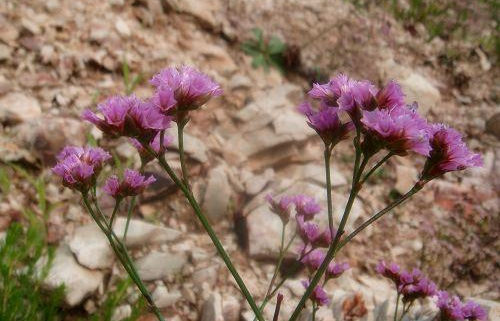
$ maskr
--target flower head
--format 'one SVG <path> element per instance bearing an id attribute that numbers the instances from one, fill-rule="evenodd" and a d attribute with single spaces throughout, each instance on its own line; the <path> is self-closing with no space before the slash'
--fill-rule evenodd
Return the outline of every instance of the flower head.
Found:
<path id="1" fill-rule="evenodd" d="M 105 192 L 115 198 L 115 199 L 122 198 L 129 196 L 133 196 L 137 195 L 143 191 L 147 186 L 155 181 L 155 177 L 151 176 L 147 178 L 136 171 L 130 169 L 126 169 L 124 173 L 124 177 L 122 181 L 119 180 L 117 176 L 113 175 L 107 180 L 103 188 Z"/>
<path id="2" fill-rule="evenodd" d="M 173 137 L 169 135 L 165 134 L 163 138 L 163 145 L 160 144 L 160 140 L 161 134 L 158 132 L 154 139 L 149 143 L 149 147 L 157 154 L 161 155 L 165 152 L 167 147 L 172 143 Z M 144 147 L 138 140 L 134 138 L 130 138 L 130 142 L 137 150 L 141 159 L 143 165 L 147 164 L 154 159 L 154 156 L 146 149 Z"/>
<path id="3" fill-rule="evenodd" d="M 279 216 L 283 221 L 284 222 L 288 222 L 290 215 L 290 208 L 294 201 L 294 197 L 292 196 L 285 196 L 281 197 L 279 201 L 275 200 L 271 195 L 267 195 L 265 198 L 268 203 L 270 204 L 272 212 L 273 212 Z"/>
<path id="4" fill-rule="evenodd" d="M 150 83 L 158 88 L 155 97 L 155 101 L 160 103 L 161 110 L 169 116 L 174 116 L 175 121 L 179 121 L 187 115 L 188 111 L 196 109 L 203 105 L 213 97 L 223 94 L 220 86 L 206 75 L 191 67 L 184 66 L 179 69 L 175 68 L 166 68 L 152 78 Z M 161 102 L 163 96 L 163 105 Z"/>
<path id="5" fill-rule="evenodd" d="M 151 102 L 142 102 L 134 96 L 115 96 L 109 98 L 104 102 L 98 105 L 98 111 L 102 114 L 103 118 L 98 117 L 95 113 L 88 109 L 83 112 L 82 118 L 92 123 L 105 133 L 114 137 L 125 136 L 136 138 L 139 140 L 149 142 L 156 136 L 157 132 L 169 128 L 171 118 L 161 114 L 158 109 Z"/>
<path id="6" fill-rule="evenodd" d="M 312 271 L 316 271 L 321 265 L 326 257 L 326 255 L 324 251 L 319 249 L 314 249 L 307 254 L 302 257 L 301 261 L 302 263 L 307 266 L 308 269 Z"/>
<path id="7" fill-rule="evenodd" d="M 332 240 L 336 233 L 334 230 L 333 235 L 329 232 L 329 228 L 327 228 L 322 231 L 317 223 L 305 220 L 303 215 L 296 215 L 297 229 L 297 233 L 302 239 L 305 244 L 310 245 L 314 248 L 321 247 L 327 247 L 331 244 Z"/>
<path id="8" fill-rule="evenodd" d="M 452 128 L 447 127 L 441 124 L 434 124 L 429 127 L 431 152 L 428 158 L 422 174 L 423 178 L 432 178 L 443 174 L 447 172 L 461 170 L 471 167 L 483 166 L 483 162 L 480 154 L 471 152 L 463 141 L 460 133 Z"/>
<path id="9" fill-rule="evenodd" d="M 428 126 L 426 121 L 415 112 L 405 107 L 395 107 L 391 109 L 379 109 L 371 111 L 363 111 L 363 117 L 360 122 L 364 125 L 364 130 L 368 133 L 365 148 L 377 149 L 382 148 L 386 148 L 395 154 L 400 155 L 405 155 L 409 151 L 413 151 L 424 156 L 428 156 L 431 149 L 429 142 Z"/>
<path id="10" fill-rule="evenodd" d="M 397 286 L 400 283 L 401 269 L 396 263 L 390 263 L 388 266 L 385 261 L 380 261 L 376 267 L 376 271 L 380 274 L 390 279 L 396 283 Z"/>
<path id="11" fill-rule="evenodd" d="M 403 302 L 411 302 L 417 299 L 429 297 L 435 295 L 437 291 L 437 287 L 436 284 L 423 276 L 420 270 L 414 268 L 411 272 L 405 271 L 402 272 L 400 278 L 400 283 L 398 287 L 398 292 L 403 295 Z"/>
<path id="12" fill-rule="evenodd" d="M 101 170 L 105 162 L 111 158 L 111 155 L 107 152 L 100 148 L 94 147 L 86 147 L 66 146 L 57 157 L 58 162 L 52 169 L 52 171 L 63 179 L 63 185 L 72 189 L 78 190 L 82 192 L 87 192 L 88 190 L 95 181 L 95 179 Z"/>
<path id="13" fill-rule="evenodd" d="M 347 262 L 337 263 L 331 262 L 328 266 L 325 276 L 326 275 L 327 278 L 337 278 L 339 277 L 346 271 L 350 268 L 350 266 Z"/>
<path id="14" fill-rule="evenodd" d="M 436 306 L 439 307 L 441 320 L 452 321 L 460 320 L 464 320 L 464 317 L 462 309 L 463 307 L 462 303 L 458 297 L 453 295 L 451 298 L 447 291 L 437 291 L 437 299 Z"/>
<path id="15" fill-rule="evenodd" d="M 313 109 L 310 103 L 304 101 L 298 108 L 299 111 L 307 117 L 309 126 L 316 131 L 323 141 L 328 145 L 332 144 L 334 145 L 340 141 L 346 139 L 350 131 L 354 129 L 353 123 L 349 122 L 342 124 L 338 116 L 338 107 L 323 107 L 317 111 Z"/>
<path id="16" fill-rule="evenodd" d="M 299 215 L 303 216 L 305 221 L 313 219 L 315 215 L 319 213 L 321 209 L 320 205 L 316 202 L 314 198 L 304 195 L 296 195 L 294 198 L 295 210 L 296 208 L 297 215 Z"/>
<path id="17" fill-rule="evenodd" d="M 462 312 L 463 316 L 466 320 L 473 321 L 478 320 L 482 321 L 486 321 L 487 319 L 487 312 L 480 305 L 473 301 L 467 301 L 462 307 Z"/>
<path id="18" fill-rule="evenodd" d="M 392 80 L 386 85 L 386 86 L 379 90 L 375 96 L 375 99 L 377 103 L 377 107 L 380 109 L 391 109 L 395 107 L 404 107 L 405 105 L 404 94 L 399 84 Z"/>
<path id="19" fill-rule="evenodd" d="M 327 294 L 323 288 L 319 285 L 317 285 L 314 289 L 309 299 L 310 299 L 314 302 L 320 306 L 324 306 L 329 305 L 330 301 L 330 300 Z M 304 280 L 300 282 L 302 283 L 302 284 L 306 289 L 308 288 L 310 284 L 310 280 Z"/>
<path id="20" fill-rule="evenodd" d="M 347 92 L 355 85 L 355 81 L 351 80 L 345 74 L 340 74 L 334 78 L 330 79 L 328 83 L 324 84 L 319 84 L 317 83 L 313 84 L 313 88 L 308 92 L 309 97 L 313 99 L 319 100 L 324 107 L 338 107 L 338 103 L 337 101 L 343 93 Z"/>

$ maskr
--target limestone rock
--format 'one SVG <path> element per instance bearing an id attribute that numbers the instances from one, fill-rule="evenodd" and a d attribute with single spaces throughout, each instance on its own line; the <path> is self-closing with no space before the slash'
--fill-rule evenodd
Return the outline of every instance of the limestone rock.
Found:
<path id="1" fill-rule="evenodd" d="M 229 215 L 229 208 L 232 192 L 231 187 L 229 184 L 228 176 L 223 165 L 219 165 L 210 171 L 208 179 L 208 183 L 203 202 L 203 208 L 209 219 L 213 222 L 217 222 L 225 218 Z"/>
<path id="2" fill-rule="evenodd" d="M 394 187 L 400 194 L 404 194 L 410 190 L 414 185 L 417 182 L 419 173 L 417 169 L 413 167 L 405 165 L 396 165 L 396 183 Z"/>
<path id="3" fill-rule="evenodd" d="M 158 286 L 152 294 L 152 298 L 155 303 L 160 309 L 168 307 L 174 305 L 182 296 L 182 295 L 179 291 L 175 291 L 169 292 L 167 288 L 163 284 Z"/>
<path id="4" fill-rule="evenodd" d="M 222 2 L 218 0 L 208 0 L 204 1 L 188 0 L 166 0 L 166 3 L 176 11 L 186 13 L 196 18 L 201 24 L 205 26 L 213 29 L 217 29 L 221 27 L 221 20 Z"/>
<path id="5" fill-rule="evenodd" d="M 93 271 L 80 266 L 67 246 L 68 245 L 61 245 L 56 252 L 54 260 L 47 276 L 43 284 L 50 289 L 56 288 L 64 284 L 65 288 L 65 300 L 68 305 L 75 306 L 82 302 L 83 299 L 95 291 L 103 281 L 104 274 L 100 271 Z"/>
<path id="6" fill-rule="evenodd" d="M 160 280 L 172 276 L 181 271 L 181 270 L 187 261 L 186 256 L 179 254 L 174 254 L 166 252 L 158 252 L 154 251 L 136 261 L 136 265 L 139 274 L 142 280 L 147 281 Z"/>
<path id="7" fill-rule="evenodd" d="M 5 123 L 11 124 L 16 124 L 24 122 L 35 119 L 41 116 L 42 112 L 41 108 L 38 102 L 35 98 L 19 93 L 14 92 L 6 95 L 0 98 L 0 122 Z"/>
<path id="8" fill-rule="evenodd" d="M 220 294 L 213 291 L 203 305 L 201 317 L 201 321 L 224 321 L 222 309 L 222 300 Z"/>
<path id="9" fill-rule="evenodd" d="M 420 74 L 415 72 L 411 74 L 406 78 L 401 80 L 400 83 L 406 96 L 406 100 L 410 103 L 414 101 L 417 101 L 419 105 L 418 111 L 423 115 L 427 114 L 430 109 L 437 105 L 441 102 L 441 96 L 439 90 L 426 78 Z"/>
<path id="10" fill-rule="evenodd" d="M 97 269 L 110 268 L 114 261 L 114 254 L 110 246 L 106 237 L 94 222 L 93 223 L 77 228 L 72 238 L 69 242 L 69 246 L 71 250 L 76 257 L 79 263 L 91 269 Z"/>
<path id="11" fill-rule="evenodd" d="M 127 235 L 126 244 L 128 246 L 136 246 L 173 241 L 177 239 L 181 236 L 181 232 L 170 228 L 152 224 L 136 219 L 131 219 Z M 125 230 L 126 218 L 120 217 L 116 219 L 114 226 L 114 230 L 117 235 L 123 235 Z"/>
<path id="12" fill-rule="evenodd" d="M 224 320 L 225 321 L 236 321 L 240 320 L 241 305 L 237 298 L 233 296 L 224 296 L 222 303 L 222 309 Z"/>

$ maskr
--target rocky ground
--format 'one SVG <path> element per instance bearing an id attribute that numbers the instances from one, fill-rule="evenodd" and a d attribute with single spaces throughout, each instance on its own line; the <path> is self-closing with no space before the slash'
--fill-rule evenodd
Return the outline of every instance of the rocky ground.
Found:
<path id="1" fill-rule="evenodd" d="M 481 49 L 460 44 L 458 57 L 451 62 L 441 59 L 449 44 L 437 38 L 428 43 L 423 36 L 413 36 L 383 10 L 360 11 L 345 1 L 237 1 L 116 0 L 46 1 L 21 0 L 0 2 L 0 161 L 20 165 L 34 175 L 43 175 L 47 181 L 47 200 L 56 206 L 50 213 L 47 223 L 50 242 L 59 248 L 46 285 L 67 284 L 66 304 L 80 316 L 93 311 L 105 293 L 123 273 L 106 242 L 80 204 L 76 194 L 62 188 L 49 170 L 58 151 L 67 144 L 85 145 L 91 135 L 107 148 L 114 149 L 121 160 L 139 164 L 133 149 L 126 141 L 108 141 L 77 118 L 83 109 L 94 106 L 108 95 L 124 93 L 122 62 L 126 59 L 132 72 L 148 79 L 164 66 L 195 65 L 218 81 L 225 93 L 195 114 L 187 129 L 186 146 L 194 191 L 254 296 L 261 300 L 272 274 L 279 244 L 280 221 L 268 209 L 263 198 L 267 193 L 307 193 L 321 201 L 325 200 L 321 144 L 295 108 L 304 98 L 315 70 L 330 76 L 340 71 L 381 84 L 392 78 L 399 80 L 409 100 L 418 100 L 423 114 L 432 120 L 445 122 L 463 131 L 470 146 L 484 154 L 485 167 L 451 175 L 431 183 L 423 192 L 347 246 L 341 255 L 354 269 L 331 285 L 332 308 L 321 308 L 319 319 L 334 320 L 354 301 L 366 320 L 373 320 L 372 308 L 394 295 L 390 285 L 373 273 L 374 265 L 381 259 L 396 261 L 408 267 L 418 266 L 442 286 L 467 297 L 500 300 L 498 278 L 499 253 L 500 123 L 498 67 Z M 155 164 L 148 168 L 159 180 L 140 200 L 127 244 L 133 251 L 139 271 L 169 320 L 239 321 L 253 318 L 236 285 L 179 192 Z M 404 193 L 416 179 L 421 158 L 393 158 L 383 172 L 362 191 L 354 206 L 348 231 L 385 205 L 398 193 Z M 295 71 L 285 76 L 274 70 L 253 69 L 239 45 L 256 25 L 269 34 L 275 34 L 297 49 L 301 62 Z M 22 220 L 22 209 L 34 208 L 37 201 L 33 187 L 12 170 L 12 191 L 0 199 L 0 231 L 6 229 L 12 221 Z M 353 155 L 346 144 L 335 151 L 333 167 L 334 203 L 337 220 L 346 201 Z M 299 275 L 284 285 L 283 319 L 288 315 L 302 292 Z M 146 80 L 134 91 L 143 98 L 152 92 Z M 174 167 L 179 168 L 175 144 L 168 155 Z M 125 305 L 118 310 L 116 320 L 127 314 L 131 306 Z M 270 318 L 274 310 L 271 303 L 264 313 Z M 117 220 L 116 230 L 123 229 L 124 219 Z M 111 201 L 103 196 L 101 202 L 112 207 Z"/>

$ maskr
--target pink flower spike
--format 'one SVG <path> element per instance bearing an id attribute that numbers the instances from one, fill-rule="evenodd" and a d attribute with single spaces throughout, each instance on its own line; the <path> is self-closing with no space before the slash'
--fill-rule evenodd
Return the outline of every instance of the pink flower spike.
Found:
<path id="1" fill-rule="evenodd" d="M 69 188 L 77 190 L 83 193 L 87 192 L 90 188 L 104 165 L 111 157 L 109 153 L 100 148 L 90 147 L 86 147 L 66 146 L 57 157 L 58 162 L 52 169 L 52 171 L 63 179 L 63 185 Z"/>
<path id="2" fill-rule="evenodd" d="M 106 182 L 103 188 L 104 191 L 116 199 L 120 199 L 129 196 L 133 196 L 137 195 L 143 191 L 147 186 L 156 181 L 153 175 L 147 178 L 138 172 L 134 170 L 126 169 L 124 173 L 124 178 L 120 182 L 116 176 L 111 176 Z"/>
<path id="3" fill-rule="evenodd" d="M 326 306 L 330 304 L 330 300 L 327 294 L 323 288 L 321 286 L 317 285 L 314 289 L 309 299 L 310 299 L 320 306 Z M 301 281 L 302 285 L 307 289 L 308 288 L 310 284 L 310 280 L 303 280 L 304 281 Z"/>
<path id="4" fill-rule="evenodd" d="M 282 196 L 279 201 L 277 201 L 270 195 L 266 195 L 265 200 L 270 204 L 272 212 L 273 212 L 279 216 L 283 221 L 284 222 L 288 222 L 290 215 L 290 208 L 293 203 L 295 197 L 291 196 Z"/>
<path id="5" fill-rule="evenodd" d="M 221 95 L 222 91 L 219 85 L 206 75 L 191 67 L 184 66 L 179 69 L 173 68 L 166 68 L 152 78 L 150 83 L 157 87 L 156 98 L 155 100 L 157 103 L 163 101 L 160 105 L 163 112 L 170 116 L 174 116 L 174 120 L 178 122 L 186 117 L 188 112 L 196 109 L 202 106 L 213 97 Z M 169 96 L 173 94 L 173 98 Z M 173 104 L 175 99 L 176 104 Z"/>
<path id="6" fill-rule="evenodd" d="M 337 278 L 339 277 L 346 271 L 350 268 L 350 265 L 346 262 L 341 263 L 337 263 L 331 262 L 328 266 L 326 273 L 326 277 L 329 278 Z"/>
<path id="7" fill-rule="evenodd" d="M 350 122 L 342 124 L 338 116 L 338 108 L 334 107 L 323 107 L 317 111 L 312 108 L 311 104 L 305 102 L 298 106 L 299 111 L 307 117 L 309 126 L 317 132 L 325 144 L 329 145 L 333 144 L 334 145 L 348 137 L 349 132 L 354 129 L 354 125 Z"/>
<path id="8" fill-rule="evenodd" d="M 427 122 L 423 119 L 415 112 L 410 110 L 405 107 L 397 107 L 390 109 L 367 111 L 363 111 L 363 117 L 360 122 L 364 125 L 364 130 L 369 138 L 369 148 L 373 150 L 377 150 L 381 148 L 385 148 L 398 155 L 405 155 L 410 151 L 426 156 L 428 156 L 431 149 L 429 142 L 429 135 Z"/>
<path id="9" fill-rule="evenodd" d="M 314 199 L 314 198 L 304 195 L 296 195 L 294 198 L 294 202 L 297 214 L 303 216 L 305 221 L 313 219 L 315 215 L 319 213 L 321 211 L 321 207 L 319 205 Z"/>
<path id="10" fill-rule="evenodd" d="M 447 172 L 454 171 L 463 170 L 470 167 L 479 167 L 483 166 L 483 161 L 480 154 L 471 152 L 463 141 L 460 132 L 441 124 L 436 124 L 429 126 L 428 131 L 430 135 L 430 145 L 432 149 L 426 162 L 422 176 L 426 179 L 430 179 L 442 175 Z"/>
<path id="11" fill-rule="evenodd" d="M 316 249 L 314 250 L 313 250 L 302 258 L 301 262 L 306 265 L 309 270 L 313 272 L 317 270 L 323 262 L 326 256 L 325 252 L 321 250 L 317 249 Z"/>
<path id="12" fill-rule="evenodd" d="M 488 318 L 487 312 L 480 305 L 473 301 L 467 301 L 462 307 L 462 313 L 464 318 L 469 321 L 486 321 Z"/>
<path id="13" fill-rule="evenodd" d="M 405 105 L 404 95 L 401 88 L 399 84 L 392 80 L 383 88 L 378 91 L 375 98 L 376 98 L 377 104 L 379 109 L 391 109 L 395 107 L 404 107 Z"/>
<path id="14" fill-rule="evenodd" d="M 355 82 L 343 74 L 340 74 L 334 78 L 330 79 L 329 83 L 323 84 L 319 84 L 317 83 L 313 84 L 313 88 L 307 94 L 313 99 L 320 100 L 321 104 L 326 107 L 338 107 L 337 99 L 344 93 L 349 91 L 355 83 Z"/>

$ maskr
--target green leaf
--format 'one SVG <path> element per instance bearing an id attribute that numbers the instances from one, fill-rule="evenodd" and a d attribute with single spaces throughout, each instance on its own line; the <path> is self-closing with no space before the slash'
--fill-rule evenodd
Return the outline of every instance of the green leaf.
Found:
<path id="1" fill-rule="evenodd" d="M 7 195 L 10 191 L 10 187 L 11 185 L 9 176 L 5 167 L 0 167 L 0 188 L 3 194 Z"/>
<path id="2" fill-rule="evenodd" d="M 252 61 L 252 67 L 254 68 L 258 68 L 259 66 L 263 66 L 265 67 L 267 65 L 265 57 L 263 54 L 259 54 L 255 56 L 254 57 Z"/>
<path id="3" fill-rule="evenodd" d="M 278 38 L 274 36 L 272 36 L 268 44 L 268 47 L 267 52 L 272 55 L 278 54 L 282 54 L 286 49 L 286 45 Z"/>

